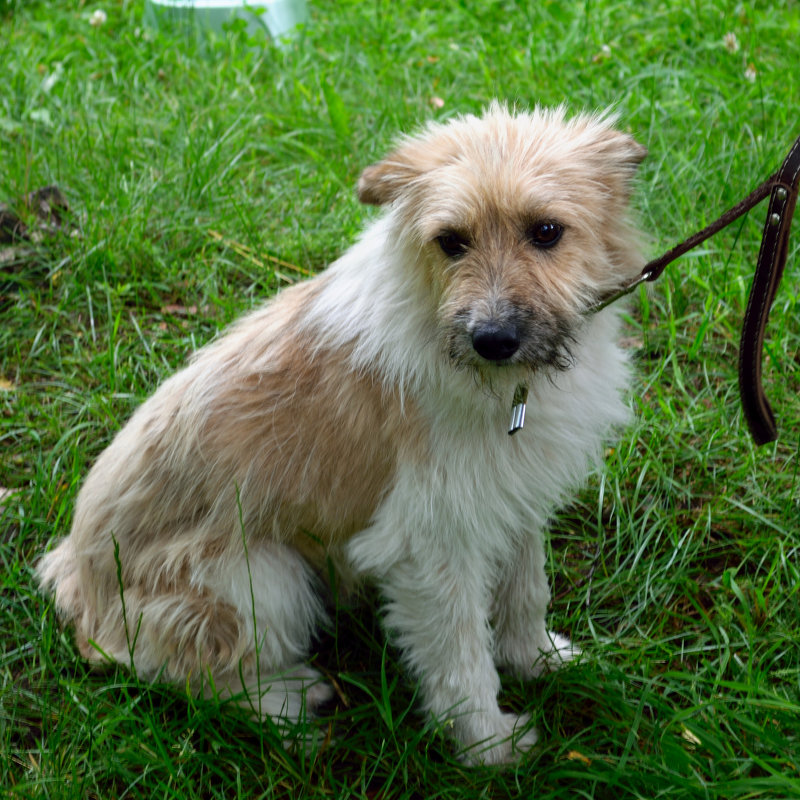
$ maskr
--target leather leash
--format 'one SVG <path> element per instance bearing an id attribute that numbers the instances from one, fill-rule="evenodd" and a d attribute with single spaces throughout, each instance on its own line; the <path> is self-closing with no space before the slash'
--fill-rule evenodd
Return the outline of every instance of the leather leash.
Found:
<path id="1" fill-rule="evenodd" d="M 750 210 L 768 196 L 770 197 L 755 274 L 748 298 L 739 349 L 739 382 L 741 402 L 748 426 L 756 444 L 761 445 L 775 440 L 777 436 L 775 418 L 762 386 L 761 367 L 764 336 L 770 310 L 785 267 L 789 246 L 789 235 L 793 213 L 797 202 L 800 180 L 800 137 L 798 137 L 778 171 L 715 221 L 657 258 L 647 263 L 640 274 L 622 289 L 602 299 L 584 313 L 594 313 L 632 291 L 642 283 L 656 281 L 668 264 L 706 240 Z"/>

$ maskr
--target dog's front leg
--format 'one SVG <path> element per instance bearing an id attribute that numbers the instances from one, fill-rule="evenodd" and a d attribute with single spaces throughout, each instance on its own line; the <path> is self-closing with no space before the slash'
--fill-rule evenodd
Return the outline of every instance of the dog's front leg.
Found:
<path id="1" fill-rule="evenodd" d="M 508 667 L 519 678 L 529 679 L 545 671 L 556 669 L 574 658 L 581 651 L 565 637 L 548 630 L 546 626 L 546 615 L 550 599 L 549 584 L 545 567 L 545 550 L 542 535 L 538 532 L 527 536 L 503 572 L 503 577 L 495 593 L 493 616 L 496 634 L 495 649 L 497 665 Z"/>
<path id="2" fill-rule="evenodd" d="M 386 622 L 420 683 L 425 706 L 434 716 L 448 726 L 462 749 L 461 756 L 470 763 L 500 763 L 512 761 L 536 742 L 536 732 L 529 726 L 527 718 L 501 712 L 497 700 L 500 683 L 493 656 L 493 635 L 489 624 L 490 596 L 487 560 L 448 552 L 428 553 L 424 557 L 410 556 L 399 561 L 380 579 L 381 588 L 388 602 Z"/>

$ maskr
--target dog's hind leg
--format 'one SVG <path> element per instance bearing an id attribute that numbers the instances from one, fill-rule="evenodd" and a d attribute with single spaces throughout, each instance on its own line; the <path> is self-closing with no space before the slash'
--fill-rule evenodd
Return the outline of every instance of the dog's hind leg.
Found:
<path id="1" fill-rule="evenodd" d="M 119 585 L 116 565 L 110 557 L 91 560 L 76 550 L 70 537 L 44 559 L 39 571 L 42 583 L 53 591 L 60 614 L 75 623 L 77 641 L 83 655 L 96 663 L 110 659 L 133 669 L 141 679 L 169 683 L 208 695 L 234 697 L 260 714 L 296 721 L 304 711 L 311 712 L 333 693 L 314 670 L 304 665 L 314 631 L 325 615 L 312 570 L 295 550 L 274 542 L 258 542 L 211 556 L 198 547 L 173 547 L 181 555 L 168 559 L 166 547 L 139 553 L 134 565 L 124 550 L 119 555 L 123 586 Z"/>
<path id="2" fill-rule="evenodd" d="M 210 671 L 203 691 L 223 697 L 234 696 L 258 715 L 295 723 L 304 713 L 311 713 L 332 697 L 333 691 L 317 671 L 304 664 L 316 628 L 325 615 L 317 588 L 318 580 L 301 556 L 289 547 L 272 542 L 250 544 L 247 553 L 232 559 L 228 556 L 220 559 L 218 564 L 204 564 L 202 582 L 205 589 L 234 612 L 237 632 L 233 657 Z"/>

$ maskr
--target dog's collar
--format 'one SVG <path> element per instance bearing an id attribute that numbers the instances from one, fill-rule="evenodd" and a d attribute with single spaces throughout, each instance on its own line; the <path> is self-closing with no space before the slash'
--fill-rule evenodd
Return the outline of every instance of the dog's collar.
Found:
<path id="1" fill-rule="evenodd" d="M 643 283 L 656 280 L 668 264 L 706 240 L 750 210 L 769 195 L 770 199 L 758 259 L 745 313 L 739 351 L 739 383 L 742 406 L 752 436 L 758 446 L 777 439 L 777 430 L 774 416 L 761 384 L 761 363 L 764 335 L 770 309 L 782 276 L 788 252 L 789 234 L 800 182 L 800 137 L 798 137 L 778 171 L 715 221 L 657 258 L 647 263 L 640 274 L 624 287 L 602 298 L 585 310 L 584 315 L 596 313 L 630 292 Z"/>

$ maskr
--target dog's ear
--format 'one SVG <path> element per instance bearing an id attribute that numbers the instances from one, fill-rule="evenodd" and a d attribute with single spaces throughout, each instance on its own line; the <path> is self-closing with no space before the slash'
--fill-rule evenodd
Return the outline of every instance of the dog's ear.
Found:
<path id="1" fill-rule="evenodd" d="M 636 141 L 633 137 L 627 134 L 618 132 L 610 144 L 612 152 L 619 162 L 628 167 L 633 174 L 644 159 L 645 159 L 648 153 L 647 149 Z"/>
<path id="2" fill-rule="evenodd" d="M 364 169 L 358 181 L 357 191 L 360 202 L 373 205 L 383 205 L 393 202 L 410 182 L 422 172 L 402 157 L 403 149 L 397 151 L 385 159 Z"/>
<path id="3" fill-rule="evenodd" d="M 398 193 L 396 184 L 401 180 L 398 170 L 393 170 L 386 161 L 382 161 L 365 168 L 358 179 L 357 192 L 360 202 L 373 205 L 384 205 L 395 199 Z"/>
<path id="4" fill-rule="evenodd" d="M 633 179 L 639 166 L 647 155 L 647 149 L 641 145 L 630 135 L 612 129 L 599 139 L 596 145 L 596 151 L 598 159 L 613 182 L 617 182 L 620 176 L 623 180 L 622 192 L 626 198 L 631 194 Z"/>
<path id="5" fill-rule="evenodd" d="M 401 142 L 386 158 L 364 169 L 359 179 L 357 187 L 358 197 L 362 203 L 376 205 L 385 205 L 394 201 L 419 177 L 441 165 L 448 157 L 448 143 L 445 137 L 428 136 L 422 137 L 410 137 Z"/>

